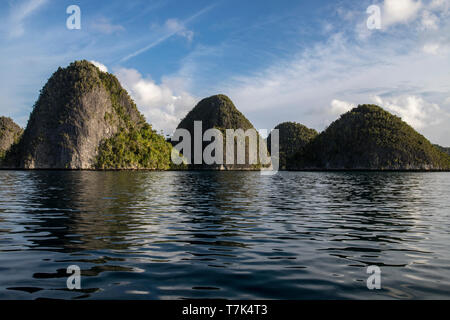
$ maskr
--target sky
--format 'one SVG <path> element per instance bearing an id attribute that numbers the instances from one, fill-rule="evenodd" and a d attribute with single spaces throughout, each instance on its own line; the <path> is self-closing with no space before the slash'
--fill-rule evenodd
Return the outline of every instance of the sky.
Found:
<path id="1" fill-rule="evenodd" d="M 82 0 L 0 0 L 0 115 L 8 116 L 24 127 L 40 91 L 52 73 L 76 60 L 87 59 L 104 70 L 114 74 L 128 91 L 140 110 L 156 130 L 170 134 L 191 108 L 203 98 L 220 93 L 228 95 L 256 128 L 270 130 L 283 121 L 296 121 L 321 132 L 342 114 L 359 104 L 376 104 L 399 116 L 434 143 L 450 147 L 450 0 L 364 0 L 360 1 L 334 0 L 247 0 L 127 0 Z M 71 4 L 80 8 L 80 29 L 67 28 L 74 11 L 66 11 Z"/>

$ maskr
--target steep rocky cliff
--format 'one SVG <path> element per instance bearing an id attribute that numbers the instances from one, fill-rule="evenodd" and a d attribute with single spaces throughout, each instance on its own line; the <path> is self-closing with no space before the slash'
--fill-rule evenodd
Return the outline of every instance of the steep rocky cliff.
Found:
<path id="1" fill-rule="evenodd" d="M 138 161 L 145 156 L 123 160 L 132 152 L 152 152 L 147 148 L 128 149 L 129 143 L 118 144 L 116 140 L 123 137 L 127 138 L 130 134 L 139 135 L 142 130 L 147 131 L 143 135 L 149 139 L 155 139 L 164 146 L 164 167 L 168 166 L 170 146 L 162 144 L 164 139 L 152 131 L 128 94 L 121 86 L 116 77 L 111 74 L 100 71 L 97 67 L 87 61 L 77 61 L 64 68 L 59 68 L 51 77 L 43 88 L 31 114 L 25 131 L 19 143 L 7 155 L 4 166 L 29 169 L 94 169 L 137 168 L 146 167 Z M 112 148 L 118 145 L 122 148 L 119 151 Z M 109 157 L 108 152 L 114 153 L 114 157 Z M 153 170 L 158 165 L 151 165 Z"/>
<path id="2" fill-rule="evenodd" d="M 0 161 L 2 160 L 6 152 L 10 149 L 13 144 L 18 142 L 19 139 L 23 133 L 23 129 L 18 126 L 11 118 L 1 116 L 0 119 Z"/>

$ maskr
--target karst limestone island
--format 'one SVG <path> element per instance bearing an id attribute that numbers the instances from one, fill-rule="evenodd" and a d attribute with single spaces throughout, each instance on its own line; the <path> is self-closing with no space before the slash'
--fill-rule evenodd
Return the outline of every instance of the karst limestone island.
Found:
<path id="1" fill-rule="evenodd" d="M 361 105 L 344 114 L 324 131 L 310 140 L 302 147 L 288 155 L 288 168 L 292 170 L 306 170 L 310 169 L 319 170 L 411 170 L 450 170 L 450 156 L 432 144 L 423 136 L 417 132 L 404 121 L 375 105 Z"/>
<path id="2" fill-rule="evenodd" d="M 32 111 L 27 125 L 24 131 L 9 118 L 0 117 L 0 169 L 98 169 L 143 169 L 160 170 L 183 169 L 238 170 L 260 170 L 263 166 L 258 159 L 256 163 L 249 163 L 248 145 L 245 139 L 245 163 L 225 164 L 218 165 L 202 162 L 195 164 L 192 154 L 187 164 L 175 165 L 171 160 L 171 154 L 177 142 L 167 141 L 147 123 L 133 101 L 114 75 L 101 71 L 87 60 L 74 62 L 65 68 L 59 68 L 51 77 L 41 91 Z M 282 123 L 276 127 L 279 131 L 279 160 L 281 169 L 292 170 L 450 170 L 450 160 L 449 149 L 434 145 L 399 118 L 374 105 L 360 105 L 342 116 L 321 133 L 294 122 Z M 254 129 L 253 125 L 234 105 L 230 99 L 222 94 L 201 100 L 177 127 L 195 135 L 194 125 L 196 121 L 202 121 L 201 133 L 213 128 L 223 132 L 227 129 Z M 202 142 L 202 151 L 207 149 L 210 142 Z M 268 150 L 272 148 L 269 135 Z"/>
<path id="3" fill-rule="evenodd" d="M 248 119 L 238 110 L 230 99 L 226 95 L 219 94 L 202 100 L 192 109 L 180 123 L 177 128 L 177 132 L 181 129 L 187 130 L 191 138 L 189 148 L 191 151 L 189 158 L 189 169 L 199 170 L 203 169 L 222 170 L 258 170 L 270 166 L 270 157 L 267 151 L 266 143 Z M 203 137 L 201 147 L 201 151 L 196 154 L 209 153 L 208 145 L 220 138 L 222 146 L 216 146 L 222 150 L 222 154 L 211 152 L 212 156 L 218 156 L 212 164 L 207 162 L 202 156 L 196 163 L 195 158 L 195 139 L 197 135 Z M 215 136 L 210 139 L 205 137 L 205 133 L 210 129 L 216 129 L 219 138 Z M 239 150 L 239 144 L 241 147 L 242 157 L 240 161 L 238 160 Z M 233 148 L 227 148 L 227 140 L 230 139 Z M 227 129 L 231 129 L 232 136 L 227 135 Z M 195 132 L 195 121 L 198 125 L 198 133 Z M 227 153 L 228 152 L 229 160 L 227 160 Z M 201 126 L 198 124 L 201 120 Z M 171 142 L 176 145 L 174 141 Z"/>
<path id="4" fill-rule="evenodd" d="M 10 118 L 4 117 L 0 117 L 0 159 L 3 159 L 7 151 L 10 149 L 12 145 L 18 142 L 24 130 L 19 126 Z"/>

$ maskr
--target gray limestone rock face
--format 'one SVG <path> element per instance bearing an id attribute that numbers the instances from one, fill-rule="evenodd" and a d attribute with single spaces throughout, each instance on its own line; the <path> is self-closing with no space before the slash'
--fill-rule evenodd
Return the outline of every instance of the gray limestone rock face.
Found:
<path id="1" fill-rule="evenodd" d="M 23 129 L 19 126 L 10 118 L 1 116 L 0 119 L 0 158 L 2 158 L 12 145 L 17 142 L 20 137 L 23 133 Z"/>
<path id="2" fill-rule="evenodd" d="M 22 138 L 17 147 L 5 161 L 4 167 L 28 169 L 95 169 L 95 162 L 101 142 L 113 136 L 122 128 L 126 128 L 129 123 L 140 125 L 144 120 L 131 99 L 115 77 L 110 74 L 101 72 L 98 68 L 86 61 L 76 61 L 64 69 L 58 69 L 49 80 L 42 90 L 39 98 L 35 105 Z"/>

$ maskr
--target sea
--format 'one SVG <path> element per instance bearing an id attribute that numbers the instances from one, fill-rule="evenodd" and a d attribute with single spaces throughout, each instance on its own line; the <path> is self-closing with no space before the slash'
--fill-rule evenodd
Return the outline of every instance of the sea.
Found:
<path id="1" fill-rule="evenodd" d="M 450 299 L 450 173 L 428 172 L 280 172 L 269 177 L 256 172 L 178 171 L 0 171 L 0 299 L 112 299 L 116 300 L 203 299 L 355 299 L 359 300 L 396 299 Z"/>

